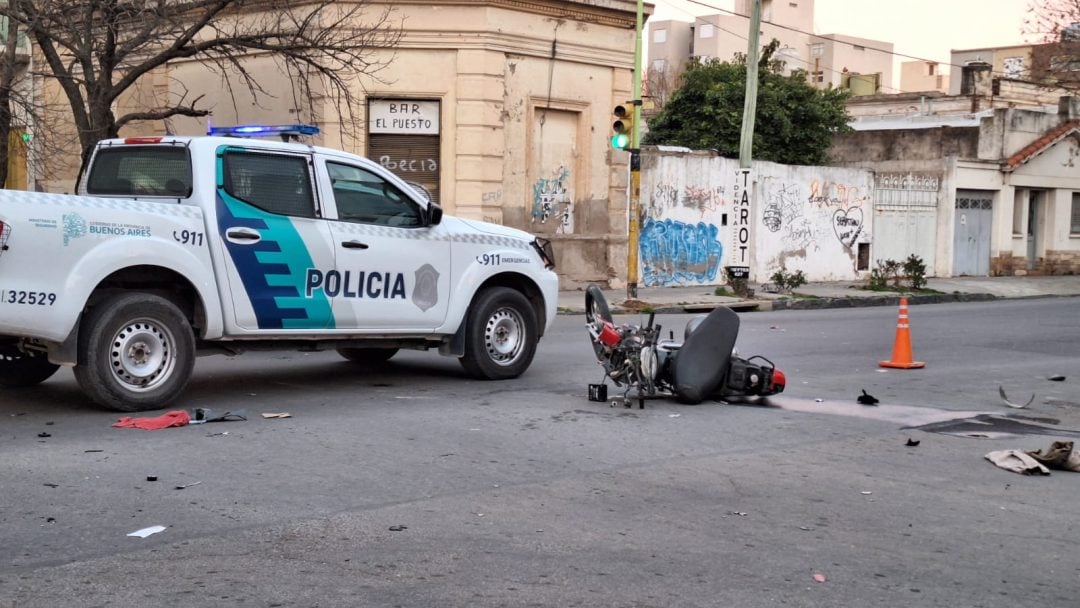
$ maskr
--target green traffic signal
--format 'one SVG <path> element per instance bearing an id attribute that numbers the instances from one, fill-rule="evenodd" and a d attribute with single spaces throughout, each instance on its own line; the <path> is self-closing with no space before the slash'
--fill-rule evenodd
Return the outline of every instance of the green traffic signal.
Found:
<path id="1" fill-rule="evenodd" d="M 612 114 L 616 119 L 612 125 L 613 135 L 610 140 L 612 148 L 618 150 L 628 150 L 631 145 L 631 135 L 633 128 L 633 111 L 632 106 L 625 104 L 615 105 Z"/>

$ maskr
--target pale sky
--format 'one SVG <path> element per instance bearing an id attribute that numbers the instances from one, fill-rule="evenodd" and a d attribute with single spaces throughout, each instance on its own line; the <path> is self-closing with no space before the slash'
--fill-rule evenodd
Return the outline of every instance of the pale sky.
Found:
<path id="1" fill-rule="evenodd" d="M 894 43 L 894 52 L 946 63 L 950 58 L 950 50 L 1023 44 L 1025 39 L 1021 32 L 1023 18 L 1027 12 L 1028 0 L 815 0 L 815 34 L 837 33 Z M 714 14 L 720 11 L 681 0 L 646 0 L 655 5 L 654 18 L 691 21 L 694 15 Z M 734 7 L 734 0 L 702 0 L 703 4 L 730 10 Z M 897 61 L 909 61 L 907 57 Z"/>

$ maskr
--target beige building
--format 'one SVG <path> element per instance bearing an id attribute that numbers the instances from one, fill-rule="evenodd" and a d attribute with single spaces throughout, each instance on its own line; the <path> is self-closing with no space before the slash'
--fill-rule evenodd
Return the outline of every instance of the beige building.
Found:
<path id="1" fill-rule="evenodd" d="M 1039 108 L 1000 107 L 969 115 L 938 115 L 856 122 L 855 132 L 836 136 L 829 156 L 835 164 L 872 169 L 875 173 L 876 259 L 901 259 L 913 253 L 923 258 L 933 276 L 970 276 L 1038 274 L 1074 274 L 1080 272 L 1080 172 L 1076 168 L 1076 158 L 1080 157 L 1080 97 L 1061 97 L 1053 107 Z"/>
<path id="2" fill-rule="evenodd" d="M 823 88 L 828 86 L 850 88 L 857 94 L 870 94 L 893 90 L 892 43 L 835 34 L 813 34 L 814 0 L 762 0 L 761 40 L 763 45 L 775 38 L 781 43 L 776 58 L 785 61 L 785 71 L 802 70 L 808 72 L 811 82 Z M 675 20 L 649 22 L 648 68 L 656 83 L 661 73 L 670 87 L 682 70 L 688 57 L 695 57 L 730 61 L 738 54 L 746 54 L 751 0 L 736 0 L 734 14 L 720 13 L 698 17 L 693 23 Z"/>
<path id="3" fill-rule="evenodd" d="M 1010 46 L 960 50 L 952 50 L 950 62 L 961 74 L 953 74 L 948 93 L 952 95 L 968 94 L 974 82 L 975 73 L 988 67 L 994 76 L 1012 80 L 1028 80 L 1031 74 L 1033 45 L 1015 45 Z"/>
<path id="4" fill-rule="evenodd" d="M 950 78 L 948 74 L 943 73 L 943 68 L 938 62 L 919 60 L 902 62 L 900 72 L 900 93 L 932 91 L 948 93 L 950 84 Z"/>
<path id="5" fill-rule="evenodd" d="M 552 235 L 564 286 L 593 280 L 619 282 L 618 269 L 626 268 L 628 153 L 610 150 L 612 108 L 631 99 L 636 13 L 634 0 L 535 0 L 480 0 L 465 2 L 393 2 L 394 18 L 403 25 L 403 35 L 396 47 L 377 53 L 390 64 L 374 78 L 365 78 L 355 92 L 360 103 L 352 109 L 362 125 L 357 133 L 344 129 L 330 98 L 299 99 L 291 81 L 271 57 L 251 55 L 245 65 L 270 93 L 256 100 L 196 62 L 174 62 L 121 101 L 121 107 L 137 107 L 154 97 L 186 91 L 188 99 L 203 96 L 199 106 L 211 108 L 213 125 L 312 122 L 323 130 L 314 143 L 370 156 L 405 178 L 425 186 L 449 213 Z M 184 135 L 206 133 L 209 120 L 177 117 L 163 123 L 146 123 L 121 135 L 169 132 Z M 50 191 L 70 190 L 75 176 L 69 163 L 66 172 L 42 183 Z M 55 94 L 55 88 L 43 83 L 43 95 Z"/>

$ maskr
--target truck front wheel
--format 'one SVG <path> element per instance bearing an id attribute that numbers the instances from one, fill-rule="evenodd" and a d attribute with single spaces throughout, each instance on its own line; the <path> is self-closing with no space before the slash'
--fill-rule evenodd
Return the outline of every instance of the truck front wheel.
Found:
<path id="1" fill-rule="evenodd" d="M 78 363 L 73 371 L 81 388 L 93 401 L 110 409 L 128 412 L 155 409 L 165 406 L 181 393 L 189 381 L 194 364 L 195 352 L 194 335 L 187 319 L 174 303 L 159 296 L 142 293 L 127 293 L 113 296 L 102 301 L 89 310 L 82 323 L 78 343 Z"/>
<path id="2" fill-rule="evenodd" d="M 507 379 L 519 376 L 529 367 L 535 353 L 538 337 L 536 314 L 530 303 L 523 294 L 513 289 L 502 287 L 485 289 L 475 299 L 466 320 L 465 355 L 459 359 L 467 373 L 475 378 L 493 380 Z"/>
<path id="3" fill-rule="evenodd" d="M 25 353 L 14 344 L 0 345 L 0 386 L 13 388 L 34 386 L 50 378 L 58 369 L 58 365 L 50 363 L 47 356 L 42 353 Z"/>

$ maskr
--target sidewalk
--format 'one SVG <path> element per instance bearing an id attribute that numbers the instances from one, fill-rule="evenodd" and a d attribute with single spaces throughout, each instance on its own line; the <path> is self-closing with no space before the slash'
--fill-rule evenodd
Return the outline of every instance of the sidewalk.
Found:
<path id="1" fill-rule="evenodd" d="M 633 312 L 646 308 L 659 313 L 705 312 L 719 305 L 726 305 L 738 311 L 833 308 L 867 306 L 896 305 L 900 294 L 893 292 L 876 292 L 863 289 L 863 282 L 825 282 L 806 284 L 795 290 L 796 296 L 760 292 L 760 285 L 750 284 L 755 293 L 751 299 L 714 295 L 715 286 L 669 287 L 639 287 L 637 300 L 628 302 L 625 289 L 605 289 L 604 294 L 614 314 Z M 1038 276 L 1034 277 L 968 277 L 929 279 L 927 287 L 942 293 L 909 295 L 908 300 L 911 305 L 932 303 L 1057 296 L 1080 296 L 1080 276 Z M 583 314 L 585 295 L 583 289 L 559 292 L 559 314 Z"/>

